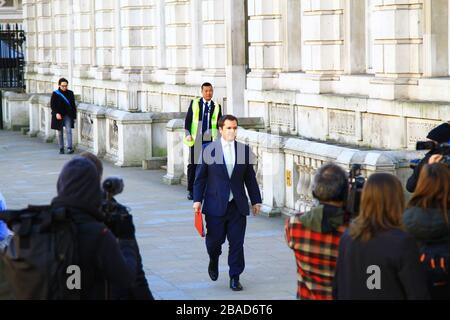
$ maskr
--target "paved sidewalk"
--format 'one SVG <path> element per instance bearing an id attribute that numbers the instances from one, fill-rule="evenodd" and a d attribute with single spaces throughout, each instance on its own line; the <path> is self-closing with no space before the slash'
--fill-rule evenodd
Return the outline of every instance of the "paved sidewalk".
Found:
<path id="1" fill-rule="evenodd" d="M 124 192 L 116 198 L 131 208 L 137 230 L 137 236 L 148 281 L 156 299 L 211 299 L 218 300 L 241 299 L 261 300 L 266 299 L 295 299 L 296 287 L 296 272 L 293 252 L 285 245 L 283 230 L 284 218 L 248 217 L 245 245 L 246 269 L 240 278 L 245 290 L 241 292 L 233 292 L 228 288 L 227 243 L 224 244 L 219 269 L 220 273 L 218 281 L 212 283 L 207 272 L 208 258 L 204 242 L 195 232 L 193 222 L 192 203 L 186 199 L 185 186 L 167 186 L 162 183 L 163 171 L 145 171 L 139 168 L 119 168 L 105 161 L 104 177 L 113 175 L 123 177 L 125 184 Z M 43 143 L 40 139 L 24 136 L 17 132 L 4 131 L 0 130 L 0 190 L 5 197 L 9 208 L 21 208 L 29 204 L 48 204 L 56 194 L 56 183 L 58 175 L 63 165 L 73 155 L 59 155 L 57 145 Z"/>

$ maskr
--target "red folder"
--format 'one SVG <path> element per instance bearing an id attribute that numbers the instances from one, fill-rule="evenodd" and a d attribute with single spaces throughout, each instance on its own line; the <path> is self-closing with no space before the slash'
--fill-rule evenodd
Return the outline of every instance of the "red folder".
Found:
<path id="1" fill-rule="evenodd" d="M 204 226 L 202 214 L 200 210 L 198 210 L 195 214 L 195 227 L 197 231 L 202 238 L 205 237 L 205 228 Z"/>

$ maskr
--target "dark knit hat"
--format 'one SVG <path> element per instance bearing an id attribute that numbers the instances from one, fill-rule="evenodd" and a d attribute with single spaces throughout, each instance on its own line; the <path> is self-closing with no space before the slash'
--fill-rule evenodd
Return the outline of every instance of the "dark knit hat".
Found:
<path id="1" fill-rule="evenodd" d="M 57 182 L 57 191 L 58 195 L 52 201 L 52 205 L 66 207 L 78 208 L 97 218 L 102 216 L 99 213 L 99 209 L 101 205 L 102 197 L 100 182 L 100 178 L 94 163 L 90 160 L 84 157 L 76 156 L 64 165 Z"/>
<path id="2" fill-rule="evenodd" d="M 428 139 L 433 140 L 439 143 L 445 143 L 450 141 L 450 124 L 448 123 L 444 123 L 430 131 L 427 137 Z"/>

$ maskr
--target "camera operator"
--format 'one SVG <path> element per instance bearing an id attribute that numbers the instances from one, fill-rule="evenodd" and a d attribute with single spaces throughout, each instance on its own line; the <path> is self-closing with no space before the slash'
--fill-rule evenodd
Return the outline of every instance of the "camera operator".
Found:
<path id="1" fill-rule="evenodd" d="M 133 247 L 134 227 L 131 221 L 124 221 L 120 233 L 113 235 L 101 221 L 102 217 L 100 210 L 101 204 L 101 193 L 99 176 L 94 164 L 86 158 L 77 156 L 65 164 L 58 178 L 57 187 L 58 194 L 52 201 L 52 208 L 65 208 L 70 211 L 72 219 L 76 222 L 77 226 L 79 261 L 79 266 L 82 273 L 80 297 L 83 300 L 100 300 L 113 298 L 107 294 L 109 285 L 121 291 L 131 290 L 136 280 L 137 256 Z"/>
<path id="2" fill-rule="evenodd" d="M 407 180 L 406 188 L 409 192 L 413 193 L 415 190 L 421 169 L 426 164 L 430 164 L 442 162 L 443 156 L 438 148 L 437 148 L 439 144 L 446 143 L 450 141 L 450 123 L 444 123 L 430 131 L 427 138 L 434 143 L 435 148 L 432 148 L 419 163 L 414 169 L 412 176 Z"/>
<path id="3" fill-rule="evenodd" d="M 338 165 L 330 163 L 319 168 L 314 178 L 313 185 L 313 196 L 319 201 L 319 205 L 304 213 L 295 215 L 287 219 L 285 227 L 286 239 L 289 247 L 294 250 L 297 264 L 298 280 L 297 298 L 304 300 L 332 300 L 332 285 L 337 257 L 337 245 L 349 222 L 350 214 L 344 209 L 349 187 L 347 173 Z M 317 252 L 323 253 L 318 257 Z"/>
<path id="4" fill-rule="evenodd" d="M 122 192 L 123 190 L 123 183 L 122 179 L 116 178 L 107 178 L 102 185 L 102 192 L 103 196 L 102 203 L 102 219 L 106 226 L 111 230 L 113 234 L 120 234 L 124 221 L 128 224 L 129 223 L 134 226 L 132 221 L 132 217 L 127 208 L 116 201 L 113 196 Z M 111 295 L 117 298 L 136 300 L 153 300 L 154 298 L 148 285 L 143 268 L 141 254 L 140 255 L 138 244 L 135 237 L 135 233 L 133 232 L 132 240 L 133 244 L 133 249 L 135 252 L 137 257 L 136 278 L 135 282 L 131 289 L 125 292 L 118 291 L 117 288 L 110 288 Z M 94 155 L 88 152 L 84 152 L 80 155 L 92 161 L 96 167 L 101 182 L 103 172 L 103 166 L 100 160 Z"/>

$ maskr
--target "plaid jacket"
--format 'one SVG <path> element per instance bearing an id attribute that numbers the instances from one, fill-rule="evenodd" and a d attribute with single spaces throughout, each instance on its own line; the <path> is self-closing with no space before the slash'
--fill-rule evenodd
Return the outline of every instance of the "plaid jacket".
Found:
<path id="1" fill-rule="evenodd" d="M 332 284 L 335 272 L 340 238 L 345 231 L 348 225 L 348 217 L 343 210 L 329 206 L 319 206 L 304 214 L 298 214 L 287 219 L 285 227 L 286 240 L 289 247 L 294 250 L 296 259 L 298 281 L 297 298 L 304 300 L 332 300 Z M 323 215 L 326 209 L 327 214 Z"/>

